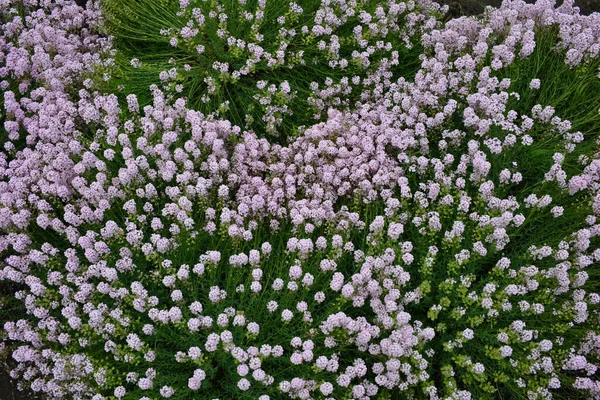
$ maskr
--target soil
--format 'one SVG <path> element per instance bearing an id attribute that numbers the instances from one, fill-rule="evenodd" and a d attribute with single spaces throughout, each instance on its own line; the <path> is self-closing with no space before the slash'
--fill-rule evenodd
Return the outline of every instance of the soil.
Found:
<path id="1" fill-rule="evenodd" d="M 19 392 L 16 388 L 16 384 L 12 381 L 7 373 L 3 370 L 0 374 L 0 400 L 31 400 L 35 398 L 30 393 Z"/>

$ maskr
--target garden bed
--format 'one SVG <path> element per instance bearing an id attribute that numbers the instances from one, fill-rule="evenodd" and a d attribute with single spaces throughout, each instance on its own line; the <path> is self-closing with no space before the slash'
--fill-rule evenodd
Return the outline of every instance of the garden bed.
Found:
<path id="1" fill-rule="evenodd" d="M 25 393 L 20 398 L 3 375 L 0 390 L 8 399 L 515 399 L 600 397 L 600 13 L 582 16 L 568 4 L 554 8 L 549 0 L 531 4 L 516 0 L 483 10 L 480 2 L 450 2 L 444 7 L 429 0 L 388 2 L 107 0 L 89 3 L 84 10 L 71 1 L 13 1 L 0 2 L 0 354 Z M 580 1 L 582 15 L 593 11 L 592 2 Z"/>

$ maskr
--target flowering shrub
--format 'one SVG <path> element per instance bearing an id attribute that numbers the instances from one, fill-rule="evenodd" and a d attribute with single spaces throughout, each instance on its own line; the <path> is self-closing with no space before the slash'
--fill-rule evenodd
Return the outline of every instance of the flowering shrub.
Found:
<path id="1" fill-rule="evenodd" d="M 126 93 L 145 93 L 151 83 L 161 83 L 165 88 L 186 96 L 195 108 L 207 114 L 215 113 L 237 125 L 253 129 L 258 133 L 272 137 L 291 134 L 320 117 L 331 105 L 338 108 L 351 106 L 364 89 L 374 85 L 368 76 L 382 68 L 393 68 L 397 77 L 414 72 L 418 66 L 418 34 L 433 27 L 438 22 L 430 13 L 436 13 L 440 6 L 428 0 L 376 2 L 362 1 L 305 1 L 297 3 L 286 0 L 214 2 L 185 0 L 168 2 L 108 0 L 104 4 L 110 32 L 115 35 L 121 50 L 117 73 Z M 140 53 L 141 47 L 150 50 Z"/>
<path id="2" fill-rule="evenodd" d="M 3 346 L 17 364 L 10 374 L 24 385 L 51 398 L 96 399 L 379 399 L 596 398 L 600 396 L 599 269 L 600 160 L 598 156 L 600 15 L 580 16 L 567 2 L 556 10 L 550 2 L 509 1 L 478 19 L 461 17 L 419 32 L 421 66 L 413 78 L 395 78 L 393 64 L 380 63 L 351 107 L 329 107 L 323 122 L 309 124 L 284 144 L 270 142 L 263 133 L 232 122 L 227 115 L 209 112 L 167 88 L 152 84 L 149 104 L 141 104 L 137 94 L 100 93 L 101 83 L 87 77 L 82 66 L 69 70 L 67 84 L 54 88 L 64 96 L 47 96 L 48 113 L 34 106 L 11 112 L 38 100 L 25 89 L 22 99 L 5 101 L 2 115 L 5 132 L 18 117 L 27 131 L 42 125 L 48 130 L 18 146 L 7 140 L 0 164 L 0 281 L 16 285 L 13 308 L 3 314 Z M 90 31 L 76 51 L 94 53 L 94 71 L 111 71 L 114 53 L 105 41 Z M 39 3 L 39 20 L 26 29 L 55 26 L 78 9 L 69 2 Z M 4 39 L 2 72 L 6 88 L 28 78 L 41 88 L 48 84 L 42 77 L 21 78 L 7 54 L 18 51 Z M 4 33 L 20 18 L 8 7 L 1 9 Z M 98 22 L 95 6 L 82 15 Z M 43 16 L 45 11 L 63 16 L 55 20 Z M 75 47 L 81 36 L 68 36 Z M 25 46 L 21 59 L 32 56 Z"/>
<path id="3" fill-rule="evenodd" d="M 0 3 L 0 20 L 3 28 L 0 40 L 0 85 L 3 95 L 0 99 L 3 127 L 0 138 L 4 157 L 10 156 L 21 150 L 33 149 L 39 143 L 55 143 L 62 139 L 61 135 L 70 136 L 76 128 L 73 124 L 73 94 L 81 85 L 82 77 L 93 72 L 93 67 L 102 63 L 101 55 L 110 49 L 108 40 L 95 34 L 93 26 L 97 24 L 98 14 L 91 10 L 84 10 L 70 2 L 44 2 L 44 6 L 35 1 L 11 1 Z M 49 126 L 49 120 L 61 126 Z"/>

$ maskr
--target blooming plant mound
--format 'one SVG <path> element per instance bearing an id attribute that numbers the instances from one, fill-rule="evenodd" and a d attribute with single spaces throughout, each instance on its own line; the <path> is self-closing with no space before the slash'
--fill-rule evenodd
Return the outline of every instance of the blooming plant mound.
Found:
<path id="1" fill-rule="evenodd" d="M 107 400 L 120 399 L 502 399 L 599 398 L 600 351 L 600 166 L 598 129 L 600 125 L 600 13 L 581 17 L 568 0 L 557 9 L 551 1 L 509 1 L 479 17 L 443 21 L 410 2 L 388 3 L 324 1 L 299 11 L 294 3 L 197 1 L 197 7 L 151 0 L 127 3 L 132 13 L 118 26 L 119 2 L 108 0 L 106 10 L 93 2 L 85 11 L 68 1 L 1 1 L 0 75 L 5 92 L 1 110 L 3 150 L 0 156 L 0 283 L 15 293 L 2 298 L 1 350 L 13 360 L 11 375 L 21 386 L 50 398 Z M 337 73 L 320 75 L 297 60 L 268 78 L 278 88 L 298 71 L 295 88 L 307 96 L 289 103 L 289 121 L 270 124 L 269 109 L 261 109 L 258 126 L 219 106 L 228 101 L 236 107 L 256 95 L 260 74 L 275 67 L 282 42 L 319 60 Z M 379 40 L 371 19 L 385 22 L 396 6 L 415 15 L 386 25 L 385 43 L 360 59 L 373 61 L 354 71 L 359 78 L 353 89 L 322 97 L 317 91 L 300 91 L 320 79 L 337 78 L 331 89 L 351 80 L 329 51 L 335 37 L 348 48 L 357 45 L 353 25 L 374 30 L 363 40 Z M 241 16 L 259 32 L 270 23 L 286 32 L 308 18 L 316 24 L 299 43 L 294 35 L 265 36 L 265 58 L 253 56 L 242 34 Z M 398 76 L 402 60 L 392 52 L 417 40 L 420 66 L 414 76 Z M 152 82 L 143 90 L 122 81 L 123 62 L 136 48 L 140 56 L 131 64 Z M 323 120 L 314 124 L 297 109 L 316 103 Z M 156 36 L 141 36 L 144 5 L 150 7 L 148 17 Z M 189 55 L 211 35 L 219 36 L 212 50 Z M 157 42 L 163 53 L 143 55 L 143 41 Z M 198 79 L 207 100 L 196 104 L 194 86 Z M 114 43 L 98 34 L 106 26 L 117 31 Z M 214 62 L 235 66 L 239 76 L 212 67 Z M 327 38 L 325 51 L 319 48 L 320 28 Z M 43 68 L 25 69 L 34 60 L 43 60 Z M 188 55 L 196 64 L 180 71 Z M 224 90 L 234 82 L 244 93 Z M 280 134 L 289 139 L 283 144 L 270 139 Z M 206 79 L 220 88 L 211 94 Z M 410 21 L 432 21 L 425 28 Z"/>
<path id="2" fill-rule="evenodd" d="M 116 69 L 126 93 L 144 94 L 152 83 L 160 83 L 164 88 L 186 96 L 194 108 L 208 114 L 216 114 L 243 128 L 251 128 L 262 135 L 285 138 L 322 116 L 328 107 L 348 107 L 366 89 L 374 84 L 367 76 L 382 68 L 388 69 L 392 66 L 397 78 L 417 70 L 419 50 L 418 34 L 435 26 L 436 20 L 431 14 L 439 13 L 439 6 L 430 0 L 377 2 L 369 1 L 327 1 L 313 0 L 297 3 L 286 0 L 240 0 L 223 2 L 199 0 L 160 2 L 153 0 L 107 0 L 104 5 L 109 30 L 115 37 L 121 50 Z"/>

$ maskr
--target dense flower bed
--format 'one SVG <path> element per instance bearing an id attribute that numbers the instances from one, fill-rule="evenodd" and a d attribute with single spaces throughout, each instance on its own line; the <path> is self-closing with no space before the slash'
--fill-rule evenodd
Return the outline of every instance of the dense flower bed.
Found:
<path id="1" fill-rule="evenodd" d="M 82 399 L 495 399 L 599 398 L 600 394 L 600 246 L 600 112 L 600 13 L 582 17 L 569 1 L 556 9 L 551 1 L 510 1 L 478 18 L 444 19 L 445 9 L 427 0 L 374 2 L 345 0 L 293 3 L 277 1 L 109 1 L 89 4 L 86 10 L 66 0 L 0 1 L 0 86 L 3 90 L 0 113 L 0 284 L 14 286 L 14 298 L 2 297 L 0 347 L 16 364 L 10 374 L 20 385 L 49 398 Z M 242 36 L 241 20 L 254 21 L 253 37 Z M 252 99 L 266 107 L 247 109 Z"/>

